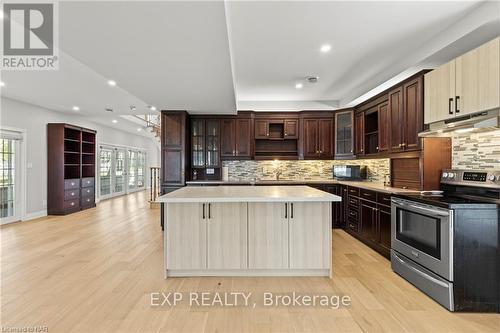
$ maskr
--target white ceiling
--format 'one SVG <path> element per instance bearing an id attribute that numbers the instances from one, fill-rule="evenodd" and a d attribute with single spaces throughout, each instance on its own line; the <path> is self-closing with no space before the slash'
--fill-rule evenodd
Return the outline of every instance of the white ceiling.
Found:
<path id="1" fill-rule="evenodd" d="M 146 106 L 153 105 L 160 109 L 180 109 L 195 113 L 234 113 L 236 109 L 275 110 L 331 109 L 359 102 L 383 87 L 385 82 L 393 83 L 422 68 L 436 65 L 498 33 L 500 25 L 500 2 L 454 1 L 435 2 L 279 1 L 260 2 L 256 1 L 150 1 L 68 1 L 59 4 L 60 67 L 58 71 L 3 71 L 0 79 L 6 83 L 1 95 L 69 113 L 73 104 L 81 107 L 80 113 L 105 122 L 117 115 L 150 113 Z M 295 83 L 303 82 L 306 75 L 320 76 L 317 84 L 304 84 L 303 89 L 295 89 Z M 332 44 L 332 50 L 325 55 L 318 51 L 323 43 Z M 108 79 L 115 79 L 119 85 L 110 88 L 106 83 Z M 111 115 L 103 110 L 110 106 L 116 111 Z M 128 108 L 134 104 L 138 109 L 133 112 Z"/>

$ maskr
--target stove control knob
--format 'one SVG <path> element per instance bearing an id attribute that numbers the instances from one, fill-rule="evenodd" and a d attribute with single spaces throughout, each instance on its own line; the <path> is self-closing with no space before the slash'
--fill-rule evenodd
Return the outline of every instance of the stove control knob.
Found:
<path id="1" fill-rule="evenodd" d="M 448 178 L 453 179 L 455 176 L 455 174 L 451 172 L 449 173 L 448 174 Z"/>
<path id="2" fill-rule="evenodd" d="M 447 178 L 448 177 L 448 173 L 446 172 L 444 172 L 442 176 L 442 178 Z"/>
<path id="3" fill-rule="evenodd" d="M 489 175 L 488 180 L 492 181 L 499 180 L 500 178 L 500 177 L 496 177 L 495 175 Z"/>

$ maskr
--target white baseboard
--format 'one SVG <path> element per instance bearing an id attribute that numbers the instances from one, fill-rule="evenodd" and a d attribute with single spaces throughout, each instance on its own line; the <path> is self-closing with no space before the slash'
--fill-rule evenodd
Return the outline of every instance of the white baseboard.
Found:
<path id="1" fill-rule="evenodd" d="M 38 218 L 47 216 L 47 210 L 41 210 L 41 211 L 30 213 L 25 215 L 21 220 L 22 221 L 26 221 Z"/>

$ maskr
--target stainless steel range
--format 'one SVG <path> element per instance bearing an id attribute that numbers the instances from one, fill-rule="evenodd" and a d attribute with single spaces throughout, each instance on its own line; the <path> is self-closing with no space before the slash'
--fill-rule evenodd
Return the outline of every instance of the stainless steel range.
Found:
<path id="1" fill-rule="evenodd" d="M 500 171 L 444 170 L 442 174 L 440 190 L 417 194 L 399 194 L 392 197 L 391 250 L 391 264 L 393 270 L 451 311 L 473 311 L 500 312 L 500 258 L 499 245 Z"/>

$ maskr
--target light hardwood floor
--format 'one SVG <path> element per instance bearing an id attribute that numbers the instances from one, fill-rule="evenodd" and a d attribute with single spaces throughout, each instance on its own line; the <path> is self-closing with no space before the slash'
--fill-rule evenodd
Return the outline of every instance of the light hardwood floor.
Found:
<path id="1" fill-rule="evenodd" d="M 301 332 L 393 331 L 398 332 L 500 332 L 500 314 L 456 314 L 450 313 L 392 272 L 388 261 L 342 231 L 335 231 L 333 235 L 334 280 L 323 278 L 181 278 L 163 279 L 163 254 L 162 235 L 159 225 L 159 210 L 148 209 L 146 191 L 101 202 L 96 208 L 64 217 L 52 217 L 1 226 L 1 327 L 47 326 L 49 332 Z M 189 307 L 187 301 L 175 307 L 150 307 L 150 293 L 163 291 L 197 292 L 253 292 L 252 299 L 259 304 L 255 307 Z M 294 292 L 311 295 L 349 295 L 352 299 L 352 306 L 342 309 L 291 307 L 265 307 L 259 303 L 263 292 L 289 294 Z"/>

